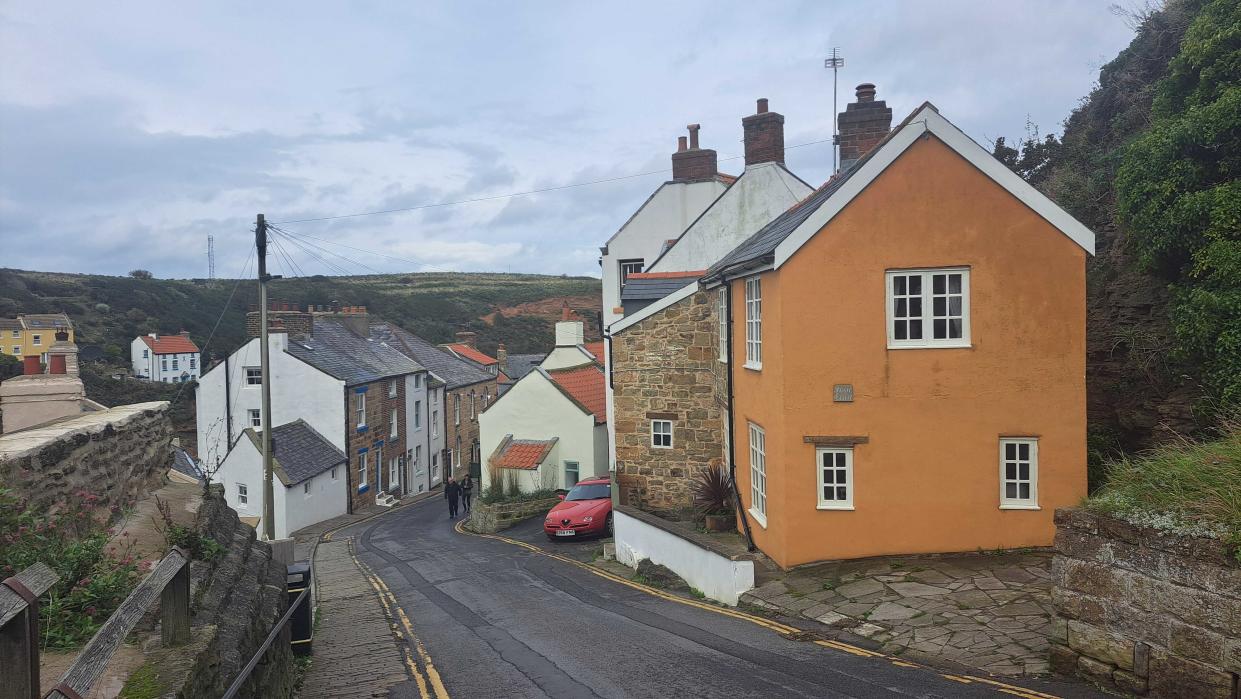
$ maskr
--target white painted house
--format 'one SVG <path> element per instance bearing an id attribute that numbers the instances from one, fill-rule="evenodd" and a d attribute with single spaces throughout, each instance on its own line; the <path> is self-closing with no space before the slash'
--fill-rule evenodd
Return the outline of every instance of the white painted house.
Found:
<path id="1" fill-rule="evenodd" d="M 345 483 L 348 460 L 343 452 L 302 419 L 274 427 L 272 431 L 273 471 L 276 479 L 273 485 L 274 534 L 276 538 L 284 538 L 309 525 L 344 514 L 348 511 L 349 498 Z M 228 454 L 213 479 L 224 486 L 227 503 L 262 532 L 264 469 L 260 433 L 247 427 L 233 449 Z"/>
<path id="2" fill-rule="evenodd" d="M 196 344 L 192 342 L 187 331 L 182 331 L 176 335 L 160 335 L 152 333 L 135 338 L 131 343 L 131 371 L 135 377 L 155 382 L 178 383 L 197 380 L 201 374 L 201 360 L 200 351 Z"/>
<path id="3" fill-rule="evenodd" d="M 690 125 L 691 142 L 687 148 L 685 136 L 680 137 L 678 151 L 672 155 L 673 179 L 662 184 L 601 248 L 601 264 L 603 296 L 603 323 L 605 327 L 622 316 L 616 310 L 620 305 L 620 293 L 628 274 L 645 271 L 667 246 L 725 191 L 734 178 L 718 173 L 716 151 L 698 147 L 698 125 Z"/>
<path id="4" fill-rule="evenodd" d="M 592 360 L 578 366 L 554 369 L 535 368 L 480 414 L 480 442 L 485 461 L 482 470 L 482 487 L 489 487 L 493 478 L 515 479 L 524 492 L 547 488 L 569 488 L 579 480 L 607 474 L 608 470 L 608 450 L 603 372 Z"/>

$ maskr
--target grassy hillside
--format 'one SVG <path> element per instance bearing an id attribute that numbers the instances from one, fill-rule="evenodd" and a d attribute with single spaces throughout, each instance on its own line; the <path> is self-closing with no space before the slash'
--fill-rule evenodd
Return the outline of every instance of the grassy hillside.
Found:
<path id="1" fill-rule="evenodd" d="M 460 329 L 478 332 L 480 347 L 489 353 L 502 341 L 513 354 L 548 351 L 554 342 L 554 322 L 558 319 L 562 299 L 587 322 L 587 338 L 598 338 L 597 312 L 600 306 L 600 281 L 592 278 L 532 275 L 443 273 L 333 277 L 319 276 L 276 280 L 269 286 L 271 299 L 300 304 L 366 305 L 373 314 L 401 325 L 433 342 L 449 342 Z M 67 312 L 74 322 L 79 346 L 98 346 L 114 359 L 128 360 L 129 343 L 140 333 L 189 331 L 194 340 L 203 346 L 218 318 L 224 313 L 208 354 L 218 358 L 245 342 L 245 312 L 257 302 L 257 284 L 250 280 L 170 280 L 38 272 L 0 269 L 0 317 L 11 317 L 18 313 Z M 236 294 L 229 303 L 228 298 L 236 285 Z"/>

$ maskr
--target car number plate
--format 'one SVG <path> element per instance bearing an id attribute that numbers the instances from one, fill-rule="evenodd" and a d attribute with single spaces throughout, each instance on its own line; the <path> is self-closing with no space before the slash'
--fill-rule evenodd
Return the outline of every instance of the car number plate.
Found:
<path id="1" fill-rule="evenodd" d="M 556 536 L 573 536 L 577 533 L 573 530 L 560 530 L 556 532 Z"/>

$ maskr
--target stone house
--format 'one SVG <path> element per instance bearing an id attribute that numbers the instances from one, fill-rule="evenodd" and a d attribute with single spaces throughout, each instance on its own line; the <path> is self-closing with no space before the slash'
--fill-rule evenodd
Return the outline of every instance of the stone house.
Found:
<path id="1" fill-rule="evenodd" d="M 1050 545 L 1053 534 L 1052 511 L 1085 495 L 1084 267 L 1094 236 L 925 103 L 890 133 L 890 111 L 864 83 L 840 120 L 842 171 L 817 191 L 762 226 L 709 266 L 705 275 L 613 324 L 611 330 L 617 479 L 620 497 L 651 508 L 676 506 L 688 489 L 669 485 L 674 469 L 687 477 L 713 460 L 732 466 L 743 509 L 740 527 L 780 566 L 861 556 Z M 655 449 L 666 445 L 686 453 L 665 459 Z"/>

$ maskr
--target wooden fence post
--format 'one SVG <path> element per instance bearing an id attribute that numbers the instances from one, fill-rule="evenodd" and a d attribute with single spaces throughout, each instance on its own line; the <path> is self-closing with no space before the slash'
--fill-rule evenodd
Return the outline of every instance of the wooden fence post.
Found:
<path id="1" fill-rule="evenodd" d="M 190 642 L 190 555 L 186 550 L 179 548 L 172 549 L 181 554 L 185 561 L 183 565 L 162 590 L 160 603 L 161 617 L 161 640 L 163 646 L 177 646 Z"/>
<path id="2" fill-rule="evenodd" d="M 4 668 L 4 679 L 0 683 L 0 699 L 36 699 L 40 696 L 38 616 L 39 608 L 37 597 L 47 591 L 59 578 L 46 564 L 39 563 L 0 583 L 0 668 Z"/>

